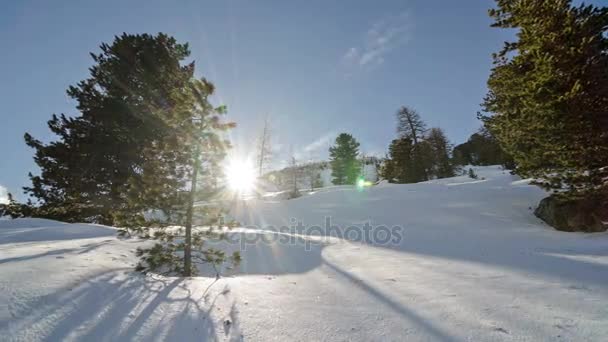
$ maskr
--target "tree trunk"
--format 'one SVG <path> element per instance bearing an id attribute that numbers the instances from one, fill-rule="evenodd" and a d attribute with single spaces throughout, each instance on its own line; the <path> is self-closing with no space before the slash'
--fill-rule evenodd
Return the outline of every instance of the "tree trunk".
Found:
<path id="1" fill-rule="evenodd" d="M 189 196 L 189 200 L 187 209 L 185 227 L 184 261 L 184 276 L 188 277 L 192 275 L 192 262 L 191 249 L 193 213 L 194 197 L 196 192 L 197 180 L 200 165 L 199 164 L 199 148 L 198 143 L 195 150 L 193 165 L 193 172 L 191 182 L 191 188 Z"/>

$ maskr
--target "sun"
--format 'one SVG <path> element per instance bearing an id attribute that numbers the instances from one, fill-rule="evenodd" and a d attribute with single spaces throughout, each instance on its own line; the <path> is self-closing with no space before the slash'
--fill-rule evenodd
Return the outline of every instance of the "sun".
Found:
<path id="1" fill-rule="evenodd" d="M 253 191 L 256 181 L 256 173 L 254 168 L 250 161 L 245 160 L 231 159 L 228 163 L 225 169 L 225 174 L 228 186 L 233 191 L 241 193 L 247 193 Z"/>

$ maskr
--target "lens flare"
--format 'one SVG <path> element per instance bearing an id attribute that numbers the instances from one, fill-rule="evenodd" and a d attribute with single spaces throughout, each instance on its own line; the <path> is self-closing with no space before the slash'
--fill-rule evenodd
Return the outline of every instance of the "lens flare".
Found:
<path id="1" fill-rule="evenodd" d="M 254 188 L 256 180 L 256 173 L 254 168 L 250 161 L 233 159 L 229 161 L 229 162 L 225 169 L 225 174 L 228 186 L 232 190 L 236 192 L 243 193 L 251 192 Z"/>

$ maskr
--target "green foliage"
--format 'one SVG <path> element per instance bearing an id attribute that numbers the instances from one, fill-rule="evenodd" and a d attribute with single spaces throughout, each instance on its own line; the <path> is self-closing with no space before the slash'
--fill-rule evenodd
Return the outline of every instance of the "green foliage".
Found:
<path id="1" fill-rule="evenodd" d="M 68 89 L 67 94 L 78 103 L 77 108 L 81 115 L 74 117 L 53 115 L 47 126 L 59 139 L 46 145 L 29 134 L 25 135 L 26 144 L 35 149 L 35 160 L 41 170 L 40 176 L 29 175 L 33 185 L 24 189 L 37 200 L 35 204 L 46 217 L 71 222 L 75 221 L 114 224 L 117 218 L 129 213 L 140 212 L 147 207 L 166 209 L 179 201 L 178 189 L 183 185 L 184 172 L 176 167 L 190 157 L 185 153 L 178 153 L 181 140 L 175 132 L 182 129 L 175 123 L 186 121 L 190 106 L 188 85 L 194 72 L 194 64 L 180 64 L 189 55 L 188 44 L 180 44 L 167 35 L 133 35 L 123 34 L 110 45 L 102 44 L 100 54 L 90 54 L 95 63 L 90 69 L 91 77 Z M 142 200 L 136 202 L 130 199 L 134 194 Z"/>
<path id="2" fill-rule="evenodd" d="M 514 163 L 511 157 L 505 153 L 494 136 L 486 128 L 482 128 L 477 132 L 472 134 L 470 138 L 464 143 L 456 146 L 453 151 L 453 162 L 457 165 L 502 165 L 507 168 L 510 169 L 514 168 Z"/>
<path id="3" fill-rule="evenodd" d="M 359 142 L 351 135 L 346 133 L 342 133 L 336 138 L 335 145 L 329 148 L 332 182 L 334 185 L 355 184 L 356 181 L 361 172 L 361 166 L 357 159 L 359 152 Z"/>
<path id="4" fill-rule="evenodd" d="M 454 176 L 455 172 L 451 159 L 451 146 L 443 131 L 439 128 L 426 129 L 426 125 L 415 110 L 403 106 L 396 113 L 398 123 L 397 128 L 399 138 L 392 141 L 388 155 L 381 170 L 381 177 L 393 183 L 413 183 L 427 180 L 431 177 L 441 178 Z"/>
<path id="5" fill-rule="evenodd" d="M 0 217 L 7 216 L 13 219 L 27 217 L 39 217 L 35 207 L 33 207 L 30 202 L 26 204 L 15 201 L 11 193 L 8 193 L 8 203 L 0 203 Z"/>
<path id="6" fill-rule="evenodd" d="M 161 268 L 172 273 L 191 275 L 193 271 L 192 259 L 217 265 L 229 258 L 220 251 L 205 248 L 205 238 L 216 237 L 204 231 L 192 233 L 192 226 L 195 202 L 210 201 L 222 189 L 218 180 L 222 176 L 220 164 L 230 144 L 221 137 L 221 132 L 234 127 L 234 123 L 225 123 L 220 118 L 227 112 L 224 106 L 214 108 L 208 101 L 215 88 L 207 79 L 194 79 L 194 63 L 182 64 L 189 54 L 188 44 L 178 44 L 175 39 L 161 33 L 155 36 L 122 34 L 111 45 L 101 44 L 101 54 L 90 54 L 96 64 L 90 68 L 91 77 L 68 89 L 68 95 L 77 101 L 81 115 L 73 118 L 53 116 L 48 125 L 59 140 L 46 145 L 26 134 L 26 143 L 36 150 L 35 160 L 42 170 L 40 176 L 31 176 L 32 186 L 24 189 L 37 200 L 36 210 L 46 217 L 72 222 L 77 221 L 110 224 L 122 227 L 121 236 L 137 235 L 160 241 L 154 247 L 138 251 L 143 260 L 138 269 L 147 271 Z M 211 205 L 205 205 L 200 224 L 214 224 L 219 215 Z M 168 225 L 185 226 L 184 233 L 169 230 Z M 151 214 L 161 217 L 156 219 L 145 218 Z"/>
<path id="7" fill-rule="evenodd" d="M 413 147 L 411 139 L 407 138 L 400 138 L 392 141 L 389 147 L 389 150 L 387 158 L 382 169 L 382 177 L 392 183 L 410 183 L 418 181 L 415 173 L 413 169 L 412 158 L 412 153 Z"/>
<path id="8" fill-rule="evenodd" d="M 430 173 L 434 175 L 437 178 L 453 177 L 456 174 L 450 156 L 451 146 L 442 129 L 438 128 L 431 128 L 426 138 L 426 142 L 430 145 L 431 169 Z"/>
<path id="9" fill-rule="evenodd" d="M 560 192 L 564 196 L 583 197 L 592 193 L 604 191 L 608 174 L 608 90 L 608 37 L 605 32 L 608 25 L 608 8 L 582 4 L 574 7 L 569 0 L 526 1 L 520 0 L 498 0 L 496 9 L 490 10 L 489 14 L 495 20 L 493 27 L 517 29 L 517 41 L 506 43 L 502 50 L 494 56 L 494 66 L 488 82 L 489 91 L 483 104 L 485 112 L 495 114 L 483 117 L 485 124 L 508 154 L 512 156 L 517 166 L 515 172 L 523 176 L 535 178 L 542 187 Z"/>
<path id="10" fill-rule="evenodd" d="M 220 277 L 222 267 L 237 267 L 241 261 L 241 256 L 238 251 L 228 254 L 213 244 L 225 240 L 226 234 L 236 223 L 224 224 L 221 211 L 216 208 L 205 208 L 200 210 L 200 227 L 192 233 L 191 240 L 192 263 L 187 271 L 183 256 L 186 248 L 185 229 L 177 226 L 161 229 L 150 229 L 151 234 L 146 237 L 159 241 L 150 248 L 138 248 L 136 254 L 141 259 L 135 270 L 146 273 L 153 272 L 168 275 L 181 275 L 186 274 L 194 276 L 199 274 L 199 266 L 205 267 L 205 265 L 212 267 L 216 277 Z"/>

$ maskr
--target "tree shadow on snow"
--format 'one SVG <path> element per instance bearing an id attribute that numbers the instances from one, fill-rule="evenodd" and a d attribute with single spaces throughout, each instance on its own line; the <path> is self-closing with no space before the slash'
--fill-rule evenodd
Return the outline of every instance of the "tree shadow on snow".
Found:
<path id="1" fill-rule="evenodd" d="M 392 299 L 373 287 L 369 285 L 363 280 L 353 275 L 330 261 L 324 260 L 323 263 L 326 266 L 332 271 L 340 276 L 343 280 L 356 286 L 371 296 L 375 300 L 380 302 L 388 307 L 394 312 L 423 330 L 433 337 L 433 340 L 438 341 L 457 341 L 455 337 L 449 335 L 434 323 L 422 317 L 415 312 L 398 302 Z"/>
<path id="2" fill-rule="evenodd" d="M 20 224 L 18 219 L 4 222 L 0 227 L 0 244 L 31 242 L 82 239 L 116 236 L 116 230 L 109 227 L 87 224 L 71 224 L 52 221 L 46 224 L 43 222 L 39 224 L 34 224 L 27 226 L 23 223 Z"/>
<path id="3" fill-rule="evenodd" d="M 153 276 L 146 276 L 127 271 L 111 271 L 93 278 L 73 288 L 69 288 L 35 299 L 31 302 L 20 306 L 24 309 L 12 313 L 13 318 L 8 321 L 0 321 L 0 334 L 18 339 L 26 337 L 19 333 L 35 333 L 44 340 L 57 341 L 72 339 L 87 341 L 123 341 L 156 339 L 182 341 L 205 340 L 217 340 L 219 334 L 210 315 L 220 294 L 216 291 L 193 294 L 182 278 L 165 278 Z M 237 324 L 231 324 L 230 337 L 240 338 L 241 334 Z M 235 315 L 231 322 L 239 322 Z"/>
<path id="4" fill-rule="evenodd" d="M 63 258 L 62 254 L 85 254 L 98 248 L 114 240 L 107 240 L 99 242 L 87 244 L 82 246 L 79 248 L 70 248 L 53 250 L 46 252 L 37 254 L 15 257 L 0 259 L 0 264 L 15 262 L 25 261 L 30 260 L 47 257 L 48 256 L 59 255 L 58 259 L 59 258 Z"/>
<path id="5" fill-rule="evenodd" d="M 237 231 L 228 233 L 227 241 L 209 243 L 210 246 L 220 248 L 229 254 L 238 250 L 242 257 L 242 262 L 235 269 L 225 268 L 221 270 L 222 275 L 273 275 L 305 273 L 321 265 L 322 259 L 321 254 L 323 249 L 326 245 L 317 240 L 313 237 L 309 238 L 291 234 L 285 234 L 266 231 L 259 231 L 250 230 L 246 231 Z M 216 276 L 213 268 L 207 265 L 200 265 L 199 270 L 202 276 Z"/>

